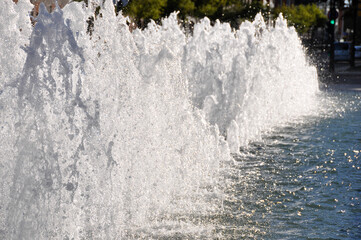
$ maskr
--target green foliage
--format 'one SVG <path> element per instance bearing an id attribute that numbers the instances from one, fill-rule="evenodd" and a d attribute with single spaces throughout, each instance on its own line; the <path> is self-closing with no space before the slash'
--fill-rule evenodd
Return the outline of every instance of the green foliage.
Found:
<path id="1" fill-rule="evenodd" d="M 167 0 L 131 0 L 124 10 L 124 13 L 138 20 L 142 19 L 147 20 L 154 19 L 152 20 L 157 20 L 161 18 L 165 9 L 167 5 Z"/>
<path id="2" fill-rule="evenodd" d="M 171 14 L 171 13 L 175 11 L 179 11 L 179 15 L 183 20 L 186 16 L 193 15 L 195 8 L 195 3 L 191 0 L 168 0 L 167 2 L 167 6 L 164 11 L 163 16 L 167 16 Z"/>
<path id="3" fill-rule="evenodd" d="M 241 17 L 242 19 L 253 20 L 258 13 L 262 13 L 262 14 L 266 19 L 266 16 L 270 11 L 269 7 L 264 5 L 263 5 L 261 1 L 253 1 L 249 4 L 246 4 L 244 8 L 241 13 Z"/>
<path id="4" fill-rule="evenodd" d="M 132 17 L 138 21 L 142 19 L 146 21 L 150 19 L 157 20 L 170 14 L 175 11 L 180 11 L 179 16 L 184 20 L 187 16 L 191 16 L 201 18 L 206 16 L 212 20 L 219 19 L 225 21 L 232 21 L 240 18 L 249 19 L 253 19 L 258 12 L 264 12 L 268 9 L 263 5 L 261 1 L 253 1 L 249 4 L 244 4 L 243 1 L 237 0 L 131 0 L 129 4 L 123 9 L 124 13 Z"/>
<path id="5" fill-rule="evenodd" d="M 204 17 L 206 16 L 212 20 L 219 19 L 223 20 L 225 17 L 225 15 L 234 15 L 234 14 L 238 8 L 239 11 L 241 4 L 242 6 L 242 1 L 236 0 L 194 0 L 196 8 L 195 15 L 197 17 Z"/>
<path id="6" fill-rule="evenodd" d="M 188 16 L 199 18 L 206 16 L 212 20 L 220 19 L 222 21 L 230 22 L 233 27 L 237 27 L 240 21 L 246 20 L 253 20 L 256 14 L 261 12 L 266 21 L 271 14 L 271 10 L 268 5 L 263 5 L 262 1 L 251 1 L 251 3 L 246 3 L 241 0 L 130 0 L 129 4 L 123 9 L 123 13 L 130 16 L 142 26 L 143 26 L 152 19 L 157 20 L 170 14 L 175 11 L 179 11 L 180 18 L 184 19 Z M 287 6 L 283 6 L 272 11 L 274 17 L 278 16 L 281 12 L 288 21 L 289 25 L 294 26 L 299 33 L 303 34 L 309 32 L 318 27 L 324 26 L 327 21 L 326 17 L 318 7 L 314 4 L 308 4 L 310 5 Z"/>
<path id="7" fill-rule="evenodd" d="M 276 17 L 280 13 L 282 13 L 284 17 L 288 20 L 289 25 L 294 26 L 298 32 L 302 34 L 308 32 L 314 28 L 318 27 L 322 27 L 327 21 L 326 17 L 318 7 L 314 4 L 308 4 L 310 5 L 287 6 L 283 6 L 275 10 Z"/>
<path id="8" fill-rule="evenodd" d="M 131 0 L 129 4 L 123 9 L 123 12 L 128 15 L 139 21 L 140 19 L 147 20 L 151 19 L 156 20 L 166 16 L 175 11 L 180 11 L 179 16 L 184 19 L 187 16 L 202 17 L 206 16 L 214 20 L 214 19 L 222 17 L 223 12 L 223 8 L 231 4 L 236 2 L 240 3 L 240 1 L 234 0 Z"/>
<path id="9" fill-rule="evenodd" d="M 195 3 L 197 7 L 197 15 L 200 16 L 211 16 L 215 15 L 215 14 L 222 5 L 223 1 L 221 0 L 212 0 L 206 1 L 198 0 L 200 1 L 195 1 Z"/>

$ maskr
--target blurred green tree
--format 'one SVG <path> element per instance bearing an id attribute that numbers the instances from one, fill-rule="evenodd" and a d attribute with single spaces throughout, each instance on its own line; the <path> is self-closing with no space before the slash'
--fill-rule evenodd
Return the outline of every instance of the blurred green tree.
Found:
<path id="1" fill-rule="evenodd" d="M 274 10 L 275 16 L 278 16 L 281 12 L 288 21 L 288 24 L 295 27 L 297 31 L 301 34 L 309 33 L 313 30 L 318 27 L 322 27 L 327 23 L 327 18 L 323 12 L 314 4 L 308 4 L 310 5 L 287 6 L 283 6 L 280 8 Z"/>
<path id="2" fill-rule="evenodd" d="M 197 17 L 203 17 L 207 16 L 209 18 L 213 20 L 218 19 L 222 19 L 227 11 L 228 11 L 237 5 L 238 5 L 243 1 L 237 0 L 194 0 L 196 8 L 196 9 L 195 13 Z"/>
<path id="3" fill-rule="evenodd" d="M 188 16 L 190 16 L 194 15 L 195 5 L 194 1 L 190 0 L 168 0 L 167 3 L 167 5 L 163 14 L 163 16 L 169 16 L 172 12 L 177 11 L 179 11 L 179 16 L 183 19 L 184 19 Z"/>
<path id="4" fill-rule="evenodd" d="M 164 11 L 167 6 L 167 0 L 131 0 L 123 10 L 124 13 L 132 17 L 137 21 L 144 21 L 145 23 L 150 21 L 150 19 L 157 20 L 159 20 L 163 15 Z"/>
<path id="5" fill-rule="evenodd" d="M 247 20 L 253 20 L 256 14 L 261 12 L 266 21 L 270 18 L 276 18 L 281 12 L 287 20 L 290 26 L 294 26 L 300 34 L 310 33 L 318 27 L 323 27 L 327 21 L 325 14 L 314 4 L 291 6 L 284 6 L 271 10 L 268 5 L 264 5 L 262 1 L 254 1 L 247 3 L 241 0 L 130 0 L 126 6 L 121 8 L 124 14 L 132 17 L 139 27 L 145 27 L 148 22 L 152 19 L 157 21 L 161 18 L 168 16 L 175 11 L 179 11 L 179 17 L 183 20 L 189 16 L 197 18 L 208 17 L 213 21 L 219 19 L 224 22 L 230 22 L 231 26 L 237 28 L 240 22 Z M 73 0 L 76 1 L 88 1 L 86 0 Z"/>

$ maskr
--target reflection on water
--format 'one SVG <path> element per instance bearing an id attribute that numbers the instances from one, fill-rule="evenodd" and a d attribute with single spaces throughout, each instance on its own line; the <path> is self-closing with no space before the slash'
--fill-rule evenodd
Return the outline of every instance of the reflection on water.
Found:
<path id="1" fill-rule="evenodd" d="M 240 155 L 235 156 L 236 163 L 229 175 L 227 198 L 224 203 L 223 227 L 217 229 L 228 238 L 298 239 L 361 239 L 361 160 L 361 95 L 356 93 L 344 93 L 337 96 L 326 96 L 332 102 L 322 116 L 304 119 L 303 123 L 294 124 L 276 129 L 264 137 L 264 142 L 254 143 L 248 148 L 244 149 Z M 338 106 L 338 108 L 332 110 L 332 106 Z"/>

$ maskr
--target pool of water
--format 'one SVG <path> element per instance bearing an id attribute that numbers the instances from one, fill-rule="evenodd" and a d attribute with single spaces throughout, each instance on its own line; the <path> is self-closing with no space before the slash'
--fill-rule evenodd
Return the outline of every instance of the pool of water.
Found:
<path id="1" fill-rule="evenodd" d="M 361 114 L 360 93 L 344 92 L 327 94 L 323 96 L 330 102 L 323 114 L 316 117 L 309 117 L 297 123 L 281 127 L 264 136 L 264 141 L 252 144 L 239 155 L 235 156 L 236 164 L 229 172 L 227 180 L 227 195 L 224 205 L 224 212 L 220 219 L 222 223 L 218 230 L 225 237 L 230 239 L 249 238 L 274 239 L 361 239 Z"/>

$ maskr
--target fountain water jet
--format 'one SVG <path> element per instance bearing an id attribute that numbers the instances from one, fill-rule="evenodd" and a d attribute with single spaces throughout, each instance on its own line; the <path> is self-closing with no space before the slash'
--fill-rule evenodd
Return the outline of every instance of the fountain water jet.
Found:
<path id="1" fill-rule="evenodd" d="M 193 36 L 187 37 L 178 24 L 175 13 L 160 24 L 151 23 L 147 29 L 130 33 L 124 16 L 115 16 L 110 0 L 102 7 L 102 16 L 96 19 L 91 38 L 86 34 L 86 21 L 93 11 L 77 3 L 71 3 L 62 10 L 58 8 L 49 15 L 43 6 L 32 31 L 19 31 L 20 23 L 13 23 L 1 40 L 1 47 L 14 50 L 16 64 L 8 64 L 10 59 L 0 58 L 6 63 L 0 83 L 1 139 L 1 205 L 6 207 L 0 209 L 0 237 L 7 239 L 107 239 L 173 236 L 211 237 L 216 224 L 210 219 L 222 211 L 222 172 L 230 159 L 229 145 L 232 152 L 237 152 L 240 146 L 260 137 L 261 132 L 283 122 L 308 113 L 313 107 L 317 84 L 315 69 L 307 65 L 300 43 L 294 30 L 287 27 L 283 19 L 278 19 L 275 28 L 266 28 L 260 15 L 254 23 L 246 22 L 234 33 L 227 24 L 216 23 L 213 27 L 206 18 L 196 25 Z M 11 2 L 11 11 L 2 15 L 2 20 L 14 12 L 22 16 L 30 6 L 23 4 L 17 9 Z M 14 39 L 15 33 L 23 39 L 16 44 L 6 39 Z M 19 50 L 21 46 L 25 48 L 26 56 Z"/>

